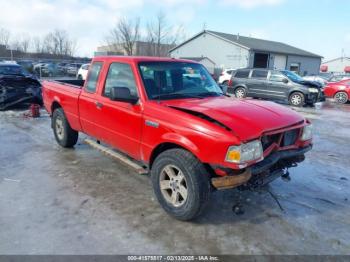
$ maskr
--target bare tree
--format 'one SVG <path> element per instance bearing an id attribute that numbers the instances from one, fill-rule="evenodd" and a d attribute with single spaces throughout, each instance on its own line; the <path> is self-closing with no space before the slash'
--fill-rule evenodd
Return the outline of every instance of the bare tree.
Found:
<path id="1" fill-rule="evenodd" d="M 160 11 L 157 16 L 155 21 L 153 21 L 147 25 L 147 35 L 146 40 L 149 44 L 149 52 L 154 56 L 168 56 L 168 51 L 182 38 L 184 38 L 184 30 L 182 26 L 174 27 L 173 25 L 169 24 L 164 13 Z"/>
<path id="2" fill-rule="evenodd" d="M 13 49 L 24 53 L 27 53 L 29 48 L 31 44 L 31 40 L 30 36 L 26 35 L 22 35 L 22 36 L 17 38 L 13 43 L 12 45 Z"/>
<path id="3" fill-rule="evenodd" d="M 140 34 L 139 30 L 140 24 L 140 18 L 136 18 L 133 20 L 129 20 L 123 17 L 110 32 L 107 38 L 107 43 L 113 46 L 115 50 L 113 51 L 118 51 L 118 49 L 122 49 L 126 54 L 131 56 L 136 54 L 135 44 L 140 38 Z"/>
<path id="4" fill-rule="evenodd" d="M 40 38 L 41 37 L 36 37 L 38 36 L 34 37 L 32 43 L 33 41 L 33 46 L 35 54 L 36 53 L 41 53 L 43 52 L 42 41 Z"/>
<path id="5" fill-rule="evenodd" d="M 11 35 L 9 31 L 3 28 L 0 28 L 0 45 L 3 45 L 8 46 L 10 38 L 10 34 Z"/>
<path id="6" fill-rule="evenodd" d="M 41 52 L 46 53 L 53 54 L 59 56 L 73 56 L 76 51 L 76 48 L 77 44 L 75 40 L 71 39 L 66 31 L 57 29 L 52 32 L 48 33 L 43 39 L 44 40 L 40 41 L 36 39 L 36 43 L 35 43 L 37 51 L 41 46 Z"/>

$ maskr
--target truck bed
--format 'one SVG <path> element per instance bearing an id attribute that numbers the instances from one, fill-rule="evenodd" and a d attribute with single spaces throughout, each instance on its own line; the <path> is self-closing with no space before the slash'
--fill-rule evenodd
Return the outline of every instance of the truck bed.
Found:
<path id="1" fill-rule="evenodd" d="M 80 88 L 84 86 L 84 82 L 86 81 L 82 80 L 73 79 L 71 80 L 53 80 L 51 81 L 60 83 L 64 84 L 67 84 L 71 86 L 76 88 Z"/>
<path id="2" fill-rule="evenodd" d="M 65 114 L 72 128 L 79 131 L 81 128 L 79 118 L 79 108 L 78 104 L 79 98 L 84 82 L 83 80 L 47 80 L 42 82 L 42 90 L 44 105 L 49 114 L 52 114 L 52 110 L 55 105 L 53 101 L 57 101 L 65 110 Z"/>

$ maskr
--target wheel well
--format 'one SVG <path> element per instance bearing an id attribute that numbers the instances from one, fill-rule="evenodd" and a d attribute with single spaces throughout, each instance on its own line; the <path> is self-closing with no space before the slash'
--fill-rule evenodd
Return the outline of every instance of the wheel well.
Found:
<path id="1" fill-rule="evenodd" d="M 338 93 L 344 93 L 348 95 L 349 97 L 349 94 L 344 90 L 340 90 L 336 92 L 335 92 L 333 96 L 333 97 Z"/>
<path id="2" fill-rule="evenodd" d="M 242 89 L 246 90 L 246 87 L 241 85 L 234 87 L 234 91 L 235 91 L 239 88 L 244 88 Z"/>
<path id="3" fill-rule="evenodd" d="M 53 111 L 56 110 L 57 108 L 61 108 L 61 105 L 56 101 L 55 100 L 52 104 L 51 109 L 51 113 L 55 112 Z"/>
<path id="4" fill-rule="evenodd" d="M 188 150 L 181 146 L 177 144 L 173 143 L 166 142 L 168 143 L 163 143 L 157 146 L 152 152 L 149 163 L 149 168 L 150 170 L 152 166 L 154 161 L 158 155 L 159 155 L 163 152 L 167 150 L 176 148 L 183 149 L 188 151 Z"/>
<path id="5" fill-rule="evenodd" d="M 177 144 L 168 142 L 167 143 L 163 143 L 157 146 L 152 152 L 148 166 L 149 170 L 151 169 L 155 159 L 163 152 L 167 150 L 177 148 L 181 149 L 191 152 L 185 148 Z M 205 163 L 203 163 L 204 166 L 211 176 L 213 176 L 215 175 L 213 170 L 211 166 L 209 164 Z"/>
<path id="6" fill-rule="evenodd" d="M 288 99 L 295 93 L 299 93 L 303 95 L 305 99 L 305 94 L 303 92 L 295 90 L 296 91 L 293 91 L 289 94 Z"/>

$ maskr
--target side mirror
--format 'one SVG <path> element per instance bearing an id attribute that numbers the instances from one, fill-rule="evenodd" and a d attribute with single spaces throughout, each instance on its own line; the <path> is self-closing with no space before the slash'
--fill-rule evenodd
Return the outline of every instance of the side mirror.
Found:
<path id="1" fill-rule="evenodd" d="M 282 81 L 285 85 L 286 84 L 290 81 L 286 78 L 283 78 Z"/>
<path id="2" fill-rule="evenodd" d="M 110 96 L 109 96 L 112 101 L 116 101 L 125 102 L 133 104 L 135 104 L 138 102 L 139 98 L 136 96 L 131 95 L 130 90 L 129 88 L 123 87 L 112 87 L 110 92 Z"/>

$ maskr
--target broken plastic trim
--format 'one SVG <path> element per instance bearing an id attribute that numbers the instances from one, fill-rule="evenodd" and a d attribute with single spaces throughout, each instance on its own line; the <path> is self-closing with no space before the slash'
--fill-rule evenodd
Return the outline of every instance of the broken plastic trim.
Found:
<path id="1" fill-rule="evenodd" d="M 190 114 L 205 120 L 214 124 L 227 130 L 228 131 L 232 131 L 232 129 L 231 129 L 222 123 L 200 112 L 190 110 L 182 108 L 171 106 L 168 107 Z"/>

